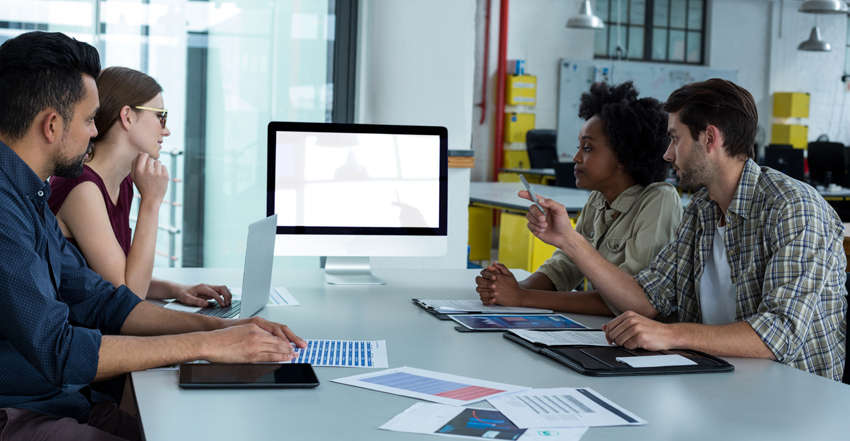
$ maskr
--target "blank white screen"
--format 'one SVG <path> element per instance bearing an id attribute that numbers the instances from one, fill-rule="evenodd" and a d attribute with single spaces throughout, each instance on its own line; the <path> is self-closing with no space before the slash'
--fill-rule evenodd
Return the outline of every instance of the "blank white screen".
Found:
<path id="1" fill-rule="evenodd" d="M 439 228 L 439 211 L 440 137 L 432 135 L 304 132 L 276 132 L 275 184 L 275 212 L 280 226 L 343 227 L 413 227 Z"/>

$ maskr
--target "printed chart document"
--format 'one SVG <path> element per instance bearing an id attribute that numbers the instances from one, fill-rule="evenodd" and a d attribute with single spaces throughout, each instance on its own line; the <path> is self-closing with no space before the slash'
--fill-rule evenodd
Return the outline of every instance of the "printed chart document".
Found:
<path id="1" fill-rule="evenodd" d="M 422 304 L 442 313 L 462 312 L 477 313 L 523 313 L 527 314 L 532 313 L 552 313 L 553 311 L 549 309 L 518 307 L 494 305 L 490 306 L 482 304 L 480 299 L 465 299 L 461 300 L 445 299 L 416 299 Z"/>
<path id="2" fill-rule="evenodd" d="M 578 345 L 607 346 L 616 346 L 607 342 L 604 331 L 540 331 L 516 329 L 511 329 L 510 332 L 532 343 L 538 343 L 549 346 Z"/>
<path id="3" fill-rule="evenodd" d="M 331 380 L 338 383 L 445 404 L 460 406 L 510 392 L 515 392 L 527 389 L 526 387 L 500 383 L 408 367 L 399 367 L 378 372 L 357 375 Z"/>
<path id="4" fill-rule="evenodd" d="M 285 363 L 307 363 L 317 367 L 351 367 L 388 368 L 387 346 L 385 340 L 343 340 L 311 339 L 305 340 L 308 348 L 298 349 L 298 357 Z"/>
<path id="5" fill-rule="evenodd" d="M 432 403 L 418 402 L 379 427 L 384 430 L 480 439 L 493 439 L 526 441 L 541 440 L 578 441 L 587 429 L 586 427 L 572 428 L 519 428 L 497 410 L 468 408 Z"/>
<path id="6" fill-rule="evenodd" d="M 488 398 L 488 402 L 501 412 L 519 427 L 560 427 L 644 425 L 646 421 L 617 405 L 589 388 L 550 388 L 546 389 L 533 389 L 503 396 Z"/>

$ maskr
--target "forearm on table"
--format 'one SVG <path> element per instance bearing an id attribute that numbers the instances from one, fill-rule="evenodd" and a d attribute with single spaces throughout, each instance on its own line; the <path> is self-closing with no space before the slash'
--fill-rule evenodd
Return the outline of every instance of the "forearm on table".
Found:
<path id="1" fill-rule="evenodd" d="M 648 299 L 642 288 L 631 275 L 605 259 L 581 236 L 577 233 L 567 235 L 560 247 L 579 268 L 597 291 L 604 299 L 608 309 L 615 314 L 631 310 L 650 318 L 654 318 L 658 314 Z"/>
<path id="2" fill-rule="evenodd" d="M 553 291 L 557 288 L 552 281 L 543 272 L 535 272 L 523 281 L 519 282 L 519 286 L 524 289 L 549 291 Z"/>
<path id="3" fill-rule="evenodd" d="M 95 381 L 107 379 L 121 374 L 199 359 L 203 359 L 205 355 L 206 334 L 197 332 L 177 335 L 146 337 L 122 336 L 115 336 L 107 335 L 102 337 L 98 357 L 97 371 Z"/>
<path id="4" fill-rule="evenodd" d="M 675 347 L 679 348 L 696 350 L 719 356 L 776 359 L 774 355 L 764 343 L 760 337 L 747 322 L 736 322 L 725 325 L 709 325 L 693 323 L 677 323 L 671 324 L 675 333 Z"/>
<path id="5" fill-rule="evenodd" d="M 132 310 L 125 320 L 121 330 L 121 335 L 134 336 L 143 336 L 166 335 L 198 331 L 204 331 L 220 329 L 228 323 L 224 319 L 202 315 L 170 310 L 148 302 L 141 302 Z"/>
<path id="6" fill-rule="evenodd" d="M 125 264 L 125 284 L 138 296 L 144 300 L 147 296 L 152 277 L 157 229 L 159 206 L 152 202 L 148 202 L 143 199 L 140 204 L 138 218 L 133 239 Z"/>
<path id="7" fill-rule="evenodd" d="M 522 301 L 521 306 L 556 310 L 557 311 L 581 314 L 612 316 L 612 312 L 607 306 L 597 291 L 579 291 L 575 292 L 571 291 L 564 292 L 527 289 L 523 291 L 521 299 Z"/>
<path id="8" fill-rule="evenodd" d="M 168 299 L 174 297 L 174 293 L 179 286 L 178 284 L 168 281 L 156 279 L 151 279 L 147 294 L 147 299 Z"/>

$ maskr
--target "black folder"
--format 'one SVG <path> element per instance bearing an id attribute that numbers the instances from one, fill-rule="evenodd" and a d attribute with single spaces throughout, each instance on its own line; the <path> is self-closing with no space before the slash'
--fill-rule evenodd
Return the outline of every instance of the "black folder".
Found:
<path id="1" fill-rule="evenodd" d="M 630 350 L 623 347 L 579 345 L 559 346 L 551 346 L 528 341 L 517 335 L 507 332 L 502 336 L 531 350 L 542 354 L 572 369 L 581 374 L 591 376 L 614 376 L 702 373 L 725 372 L 730 372 L 734 370 L 734 366 L 722 359 L 698 351 L 678 349 L 663 351 L 649 351 L 640 349 Z M 658 355 L 669 355 L 677 354 L 687 358 L 697 363 L 696 365 L 635 368 L 616 360 L 616 357 Z M 569 332 L 587 332 L 579 330 Z"/>

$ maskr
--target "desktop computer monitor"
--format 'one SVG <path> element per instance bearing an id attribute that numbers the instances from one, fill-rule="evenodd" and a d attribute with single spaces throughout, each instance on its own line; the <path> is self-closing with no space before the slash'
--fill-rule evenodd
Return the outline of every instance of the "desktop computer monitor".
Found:
<path id="1" fill-rule="evenodd" d="M 808 153 L 807 158 L 810 175 L 810 181 L 814 184 L 828 186 L 831 184 L 836 184 L 842 186 L 848 186 L 847 175 L 846 148 L 842 143 L 834 142 L 810 142 L 807 149 Z"/>
<path id="2" fill-rule="evenodd" d="M 325 275 L 329 284 L 379 284 L 383 282 L 371 275 L 369 256 L 438 256 L 447 254 L 447 130 L 443 127 L 320 123 L 271 122 L 268 126 L 268 152 L 267 213 L 278 215 L 275 254 L 293 256 L 326 256 Z"/>
<path id="3" fill-rule="evenodd" d="M 804 170 L 804 155 L 803 150 L 794 148 L 790 145 L 774 144 L 766 146 L 763 164 L 776 170 L 780 171 L 793 178 L 801 181 L 805 181 Z"/>

